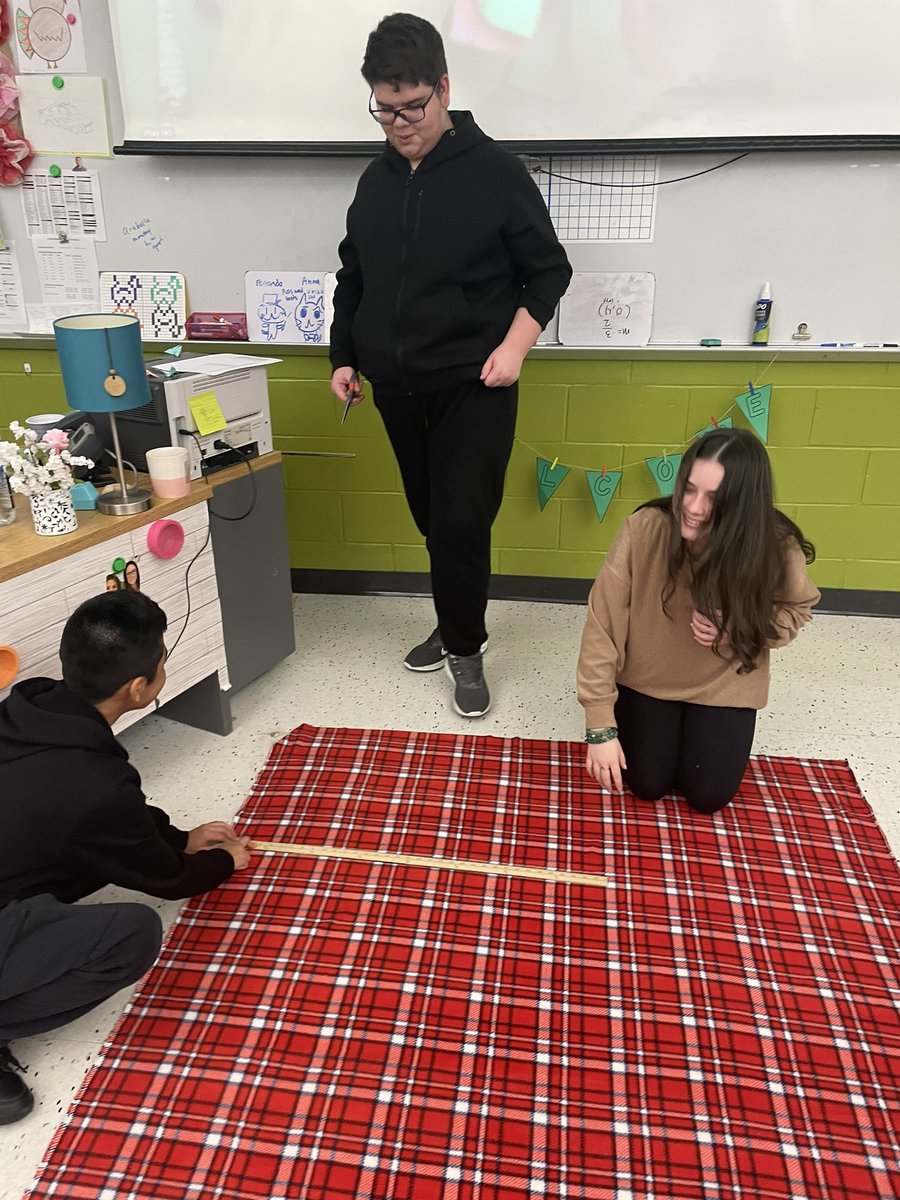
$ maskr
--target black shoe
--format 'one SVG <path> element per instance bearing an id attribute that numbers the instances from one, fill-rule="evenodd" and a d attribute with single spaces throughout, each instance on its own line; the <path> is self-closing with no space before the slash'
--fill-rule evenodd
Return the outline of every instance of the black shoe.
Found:
<path id="1" fill-rule="evenodd" d="M 488 687 L 483 673 L 482 652 L 467 656 L 458 656 L 449 654 L 446 659 L 446 670 L 455 683 L 453 706 L 456 712 L 463 717 L 474 718 L 484 716 L 492 706 Z"/>
<path id="2" fill-rule="evenodd" d="M 0 1046 L 0 1125 L 12 1124 L 27 1116 L 34 1108 L 34 1099 L 30 1090 L 17 1073 L 25 1070 L 13 1055 L 7 1046 Z"/>
<path id="3" fill-rule="evenodd" d="M 443 646 L 440 630 L 436 627 L 426 640 L 415 647 L 409 652 L 404 660 L 404 666 L 411 671 L 422 672 L 434 671 L 440 669 L 443 664 L 447 654 Z"/>

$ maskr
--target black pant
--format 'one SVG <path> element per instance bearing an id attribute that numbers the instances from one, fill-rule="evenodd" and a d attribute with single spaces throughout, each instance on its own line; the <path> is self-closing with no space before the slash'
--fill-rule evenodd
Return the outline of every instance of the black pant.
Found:
<path id="1" fill-rule="evenodd" d="M 0 1032 L 0 1044 L 63 1026 L 85 1013 L 116 992 L 140 978 L 156 960 L 161 944 L 162 930 L 159 916 L 145 905 L 130 903 L 91 905 L 64 904 L 45 894 L 6 905 L 0 912 Z"/>
<path id="2" fill-rule="evenodd" d="M 475 654 L 486 639 L 485 614 L 490 573 L 491 527 L 502 502 L 505 474 L 513 443 L 517 408 L 518 384 L 505 388 L 488 388 L 477 381 L 426 394 L 400 395 L 377 390 L 374 396 L 398 462 L 409 507 L 418 528 L 425 538 L 430 558 L 433 598 L 445 648 L 455 655 Z"/>
<path id="3" fill-rule="evenodd" d="M 695 810 L 710 814 L 726 806 L 738 790 L 751 752 L 757 710 L 746 708 L 720 707 L 656 699 L 619 685 L 615 714 L 621 744 L 628 766 L 625 776 L 629 788 L 638 798 L 655 801 L 677 790 Z"/>

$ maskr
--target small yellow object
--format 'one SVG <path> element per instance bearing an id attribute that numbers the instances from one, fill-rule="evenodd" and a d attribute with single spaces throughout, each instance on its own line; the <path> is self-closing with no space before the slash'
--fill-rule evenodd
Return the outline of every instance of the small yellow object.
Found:
<path id="1" fill-rule="evenodd" d="M 196 422 L 199 434 L 205 436 L 223 430 L 228 426 L 214 391 L 208 391 L 199 394 L 190 399 L 189 403 L 192 414 Z"/>
<path id="2" fill-rule="evenodd" d="M 555 470 L 557 465 L 559 461 L 558 457 L 555 457 L 551 465 L 551 471 Z"/>

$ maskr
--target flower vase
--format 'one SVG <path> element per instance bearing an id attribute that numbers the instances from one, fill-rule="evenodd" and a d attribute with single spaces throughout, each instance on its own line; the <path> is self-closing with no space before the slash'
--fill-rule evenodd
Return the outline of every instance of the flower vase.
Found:
<path id="1" fill-rule="evenodd" d="M 49 536 L 71 533 L 78 529 L 77 518 L 72 502 L 70 487 L 41 493 L 30 496 L 30 506 L 35 532 L 40 535 Z"/>

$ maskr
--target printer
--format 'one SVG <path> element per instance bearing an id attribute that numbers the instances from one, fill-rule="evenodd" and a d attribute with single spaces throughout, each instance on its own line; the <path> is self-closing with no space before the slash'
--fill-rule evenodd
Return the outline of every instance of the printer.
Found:
<path id="1" fill-rule="evenodd" d="M 172 445 L 185 447 L 189 453 L 191 478 L 195 479 L 243 460 L 269 453 L 273 448 L 266 365 L 252 363 L 224 374 L 206 375 L 199 366 L 196 373 L 162 374 L 173 365 L 170 358 L 163 358 L 147 362 L 151 402 L 138 409 L 117 413 L 117 426 L 123 458 L 142 471 L 146 471 L 146 451 L 154 447 Z M 209 392 L 214 392 L 227 426 L 211 434 L 201 434 L 191 409 L 191 399 Z M 189 366 L 190 356 L 184 355 L 179 362 Z"/>

